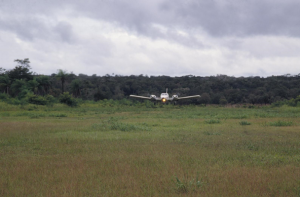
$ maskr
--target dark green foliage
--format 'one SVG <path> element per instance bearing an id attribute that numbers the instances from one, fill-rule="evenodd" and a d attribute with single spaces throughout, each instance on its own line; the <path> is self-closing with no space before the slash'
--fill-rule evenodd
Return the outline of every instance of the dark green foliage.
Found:
<path id="1" fill-rule="evenodd" d="M 23 98 L 24 99 L 13 98 L 11 98 L 6 101 L 6 102 L 13 105 L 19 105 L 23 106 L 27 104 L 28 104 L 27 99 Z"/>
<path id="2" fill-rule="evenodd" d="M 203 134 L 208 135 L 221 135 L 221 133 L 219 132 L 205 131 L 204 130 Z"/>
<path id="3" fill-rule="evenodd" d="M 60 95 L 59 100 L 60 102 L 68 105 L 69 106 L 74 107 L 78 106 L 78 103 L 76 99 L 72 97 L 73 96 L 68 93 L 70 92 L 64 92 L 64 93 Z"/>
<path id="4" fill-rule="evenodd" d="M 2 75 L 4 76 L 0 76 L 0 88 L 4 90 L 4 91 L 7 95 L 9 93 L 9 89 L 11 85 L 11 80 L 8 75 Z"/>
<path id="5" fill-rule="evenodd" d="M 28 58 L 27 58 L 23 60 L 20 60 L 18 59 L 14 61 L 18 63 L 18 64 L 14 69 L 7 71 L 7 73 L 10 79 L 15 80 L 22 80 L 20 79 L 27 80 L 31 80 L 33 79 L 32 72 L 30 72 L 31 67 L 30 66 L 29 64 L 30 62 Z"/>
<path id="6" fill-rule="evenodd" d="M 211 120 L 204 121 L 206 122 L 204 123 L 211 124 L 219 124 L 220 122 L 220 120 L 211 119 Z"/>
<path id="7" fill-rule="evenodd" d="M 12 84 L 11 88 L 12 90 L 13 96 L 15 96 L 19 99 L 21 99 L 25 97 L 27 93 L 31 92 L 30 91 L 27 86 L 27 84 L 25 80 L 21 79 L 16 79 Z"/>
<path id="8" fill-rule="evenodd" d="M 224 75 L 210 76 L 203 77 L 190 75 L 179 77 L 136 75 L 125 76 L 115 75 L 111 75 L 99 76 L 95 75 L 90 76 L 83 74 L 76 75 L 60 69 L 55 73 L 50 76 L 36 75 L 31 71 L 30 62 L 28 58 L 24 59 L 16 59 L 17 66 L 11 70 L 0 69 L 0 92 L 5 93 L 14 98 L 23 99 L 29 93 L 43 96 L 49 94 L 59 99 L 61 93 L 68 91 L 77 99 L 97 101 L 107 99 L 121 100 L 129 98 L 129 95 L 134 94 L 144 96 L 154 95 L 158 96 L 168 88 L 170 96 L 175 94 L 181 97 L 186 96 L 200 94 L 202 98 L 182 100 L 178 101 L 178 105 L 184 105 L 189 104 L 200 105 L 215 104 L 219 105 L 238 104 L 250 104 L 255 105 L 272 104 L 273 107 L 285 105 L 292 106 L 300 106 L 299 98 L 300 92 L 300 75 L 291 76 L 291 75 L 274 76 L 265 78 L 261 77 L 240 77 L 238 78 Z M 63 99 L 65 103 L 75 107 L 76 102 L 69 98 L 68 101 Z M 150 108 L 157 108 L 151 103 L 145 103 Z M 133 102 L 144 103 L 144 101 L 131 99 Z"/>
<path id="9" fill-rule="evenodd" d="M 291 106 L 293 107 L 300 106 L 300 96 L 295 97 L 297 98 L 293 98 L 289 100 L 283 100 L 277 101 L 273 103 L 272 102 L 272 107 L 279 107 L 285 105 Z"/>
<path id="10" fill-rule="evenodd" d="M 33 94 L 28 94 L 27 97 L 29 103 L 39 105 L 53 105 L 53 103 L 57 100 L 51 95 L 41 96 Z"/>
<path id="11" fill-rule="evenodd" d="M 36 94 L 38 90 L 39 84 L 35 78 L 34 79 L 27 82 L 27 89 Z"/>
<path id="12" fill-rule="evenodd" d="M 39 85 L 38 88 L 39 94 L 43 95 L 48 94 L 51 86 L 50 78 L 47 76 L 41 75 L 43 76 L 40 76 L 36 77 L 36 81 L 37 81 Z"/>
<path id="13" fill-rule="evenodd" d="M 33 104 L 42 105 L 46 105 L 48 102 L 44 97 L 32 94 L 31 94 L 27 96 L 28 100 L 29 103 Z"/>
<path id="14" fill-rule="evenodd" d="M 56 117 L 60 118 L 63 117 L 67 117 L 67 114 L 50 114 L 49 117 Z"/>
<path id="15" fill-rule="evenodd" d="M 43 97 L 47 100 L 47 105 L 49 106 L 53 106 L 53 104 L 57 102 L 57 99 L 51 95 L 47 95 Z"/>
<path id="16" fill-rule="evenodd" d="M 72 81 L 71 84 L 71 90 L 73 94 L 75 97 L 79 97 L 80 95 L 80 91 L 82 87 L 82 83 L 81 80 L 77 79 L 76 79 Z"/>
<path id="17" fill-rule="evenodd" d="M 252 124 L 246 121 L 242 121 L 238 123 L 243 126 L 247 125 L 251 125 Z"/>
<path id="18" fill-rule="evenodd" d="M 219 101 L 219 104 L 222 105 L 226 105 L 228 103 L 227 99 L 223 96 L 222 96 Z"/>
<path id="19" fill-rule="evenodd" d="M 65 71 L 61 69 L 59 69 L 57 74 L 56 77 L 61 80 L 61 89 L 62 93 L 64 93 L 65 87 L 65 83 L 68 78 L 70 74 Z"/>
<path id="20" fill-rule="evenodd" d="M 9 99 L 9 96 L 8 95 L 4 93 L 0 93 L 0 100 L 4 100 L 5 101 Z"/>

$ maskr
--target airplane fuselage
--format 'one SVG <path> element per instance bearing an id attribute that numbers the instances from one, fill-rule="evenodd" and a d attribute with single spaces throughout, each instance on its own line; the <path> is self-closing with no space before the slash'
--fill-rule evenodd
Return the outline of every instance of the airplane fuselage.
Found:
<path id="1" fill-rule="evenodd" d="M 162 102 L 167 102 L 165 101 L 169 100 L 169 94 L 167 93 L 162 93 L 160 96 Z"/>

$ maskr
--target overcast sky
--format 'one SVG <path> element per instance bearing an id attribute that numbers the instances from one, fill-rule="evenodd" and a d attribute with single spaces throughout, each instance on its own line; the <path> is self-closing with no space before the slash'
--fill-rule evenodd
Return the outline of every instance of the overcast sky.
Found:
<path id="1" fill-rule="evenodd" d="M 287 74 L 296 75 L 300 73 L 300 0 L 147 0 L 0 0 L 0 49 L 1 59 L 0 68 L 11 69 L 16 66 L 15 59 L 30 58 L 32 70 L 39 74 L 49 74 L 56 73 L 59 68 L 77 74 L 81 73 L 89 75 L 96 74 L 100 76 L 107 74 L 130 75 L 158 75 L 181 76 L 185 75 L 208 76 L 223 74 L 231 76 L 266 76 Z"/>

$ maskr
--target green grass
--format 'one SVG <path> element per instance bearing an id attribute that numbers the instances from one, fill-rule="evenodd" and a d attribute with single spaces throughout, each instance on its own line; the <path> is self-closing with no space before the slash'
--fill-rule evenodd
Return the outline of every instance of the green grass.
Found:
<path id="1" fill-rule="evenodd" d="M 101 101 L 94 103 L 83 103 L 80 107 L 72 108 L 56 103 L 53 107 L 30 105 L 26 106 L 4 105 L 0 102 L 0 158 L 0 196 L 299 196 L 300 178 L 299 108 L 282 107 L 278 108 L 263 107 L 245 108 L 228 108 L 216 106 L 199 107 L 195 106 L 176 106 L 166 105 L 156 108 L 144 106 L 123 106 Z"/>
<path id="2" fill-rule="evenodd" d="M 277 120 L 279 121 L 272 122 L 271 121 L 270 126 L 278 126 L 276 127 L 285 126 L 292 126 L 293 124 L 293 122 L 291 121 L 287 121 Z"/>

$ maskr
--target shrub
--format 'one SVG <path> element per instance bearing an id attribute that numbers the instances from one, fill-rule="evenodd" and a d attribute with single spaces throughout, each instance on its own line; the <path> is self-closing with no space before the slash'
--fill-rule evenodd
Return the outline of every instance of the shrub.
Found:
<path id="1" fill-rule="evenodd" d="M 271 126 L 289 126 L 293 125 L 293 122 L 291 121 L 283 121 L 279 120 L 275 122 L 271 122 L 270 125 Z"/>
<path id="2" fill-rule="evenodd" d="M 30 113 L 29 118 L 33 119 L 37 119 L 41 117 L 45 117 L 45 114 L 31 114 Z"/>
<path id="3" fill-rule="evenodd" d="M 46 95 L 45 98 L 47 101 L 47 105 L 52 106 L 53 106 L 53 104 L 57 102 L 57 100 L 54 96 L 50 95 Z"/>
<path id="4" fill-rule="evenodd" d="M 48 103 L 47 99 L 41 96 L 36 95 L 32 94 L 28 94 L 30 95 L 27 95 L 28 102 L 32 104 L 41 105 L 46 105 Z"/>
<path id="5" fill-rule="evenodd" d="M 250 125 L 252 124 L 246 121 L 242 121 L 240 122 L 239 123 L 239 124 L 244 126 L 245 125 Z"/>
<path id="6" fill-rule="evenodd" d="M 206 122 L 204 123 L 211 124 L 216 124 L 220 123 L 220 120 L 211 119 L 211 120 L 204 121 Z"/>
<path id="7" fill-rule="evenodd" d="M 50 114 L 49 117 L 60 117 L 58 118 L 63 117 L 67 117 L 67 114 L 61 114 L 63 113 L 59 114 Z"/>
<path id="8" fill-rule="evenodd" d="M 222 96 L 219 101 L 219 104 L 222 105 L 226 105 L 228 103 L 227 99 L 223 96 Z"/>
<path id="9" fill-rule="evenodd" d="M 68 105 L 69 106 L 74 107 L 78 106 L 78 104 L 77 100 L 70 95 L 69 92 L 64 92 L 64 93 L 60 95 L 59 100 L 60 102 Z"/>
<path id="10" fill-rule="evenodd" d="M 8 95 L 4 93 L 0 93 L 0 100 L 4 100 L 5 101 L 9 99 L 9 96 Z"/>
<path id="11" fill-rule="evenodd" d="M 28 104 L 27 99 L 23 99 L 11 98 L 12 99 L 8 99 L 7 102 L 9 104 L 15 105 L 19 105 L 23 106 L 27 104 Z"/>

